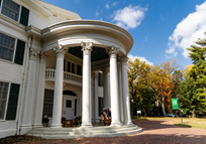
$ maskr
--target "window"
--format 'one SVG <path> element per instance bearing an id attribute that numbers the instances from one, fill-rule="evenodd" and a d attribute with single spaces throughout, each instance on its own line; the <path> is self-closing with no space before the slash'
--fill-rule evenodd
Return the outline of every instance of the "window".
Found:
<path id="1" fill-rule="evenodd" d="M 72 73 L 75 73 L 75 66 L 73 62 L 72 65 Z"/>
<path id="2" fill-rule="evenodd" d="M 8 92 L 9 87 L 9 83 L 1 82 L 0 83 L 0 119 L 4 119 L 6 105 Z"/>
<path id="3" fill-rule="evenodd" d="M 103 75 L 100 73 L 98 73 L 98 86 L 101 86 L 102 88 L 103 84 Z"/>
<path id="4" fill-rule="evenodd" d="M 70 64 L 72 63 L 68 62 L 67 65 L 67 71 L 70 72 L 71 72 Z"/>
<path id="5" fill-rule="evenodd" d="M 6 116 L 6 120 L 15 120 L 16 118 L 17 107 L 18 103 L 19 91 L 20 86 L 21 85 L 12 83 L 10 84 L 6 82 L 0 82 L 0 119 L 3 120 L 5 119 L 5 114 Z M 10 87 L 10 93 L 9 90 L 9 85 Z M 8 100 L 8 105 L 7 102 L 7 98 Z M 8 94 L 9 91 L 9 96 Z M 7 111 L 6 109 L 7 106 Z"/>
<path id="6" fill-rule="evenodd" d="M 72 101 L 70 100 L 66 100 L 66 108 L 72 108 Z"/>
<path id="7" fill-rule="evenodd" d="M 43 116 L 44 115 L 48 115 L 46 116 L 52 117 L 53 107 L 53 99 L 54 91 L 53 90 L 49 90 L 45 89 L 44 104 Z"/>
<path id="8" fill-rule="evenodd" d="M 0 59 L 2 59 L 7 60 L 13 62 L 14 60 L 14 63 L 22 65 L 23 63 L 25 47 L 25 42 L 21 41 L 22 40 L 16 40 L 16 39 L 1 33 L 0 34 Z M 15 57 L 14 56 L 14 52 L 16 48 Z"/>
<path id="9" fill-rule="evenodd" d="M 77 65 L 77 73 L 78 75 L 82 75 L 82 69 L 81 65 Z"/>
<path id="10" fill-rule="evenodd" d="M 1 33 L 0 34 L 0 58 L 11 61 L 13 60 L 13 55 L 15 44 L 15 39 Z"/>
<path id="11" fill-rule="evenodd" d="M 103 98 L 99 97 L 98 96 L 98 100 L 99 114 L 99 118 L 101 116 L 103 107 Z"/>
<path id="12" fill-rule="evenodd" d="M 76 116 L 77 110 L 77 99 L 75 99 L 75 105 L 74 112 L 74 116 Z"/>
<path id="13" fill-rule="evenodd" d="M 2 11 L 1 13 L 10 18 L 16 21 L 18 21 L 20 8 L 20 5 L 19 5 L 14 2 L 10 0 L 3 0 Z"/>
<path id="14" fill-rule="evenodd" d="M 2 4 L 1 14 L 2 14 L 16 21 L 21 23 L 23 25 L 27 26 L 28 24 L 29 15 L 29 11 L 28 9 L 24 7 L 19 5 L 11 0 L 1 0 L 0 3 L 1 6 Z M 21 9 L 21 13 L 20 11 Z M 19 17 L 20 15 L 20 19 Z"/>

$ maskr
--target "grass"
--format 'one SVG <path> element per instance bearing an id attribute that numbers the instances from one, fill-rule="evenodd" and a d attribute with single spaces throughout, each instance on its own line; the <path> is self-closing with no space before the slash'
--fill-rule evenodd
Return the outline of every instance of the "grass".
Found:
<path id="1" fill-rule="evenodd" d="M 151 121 L 156 120 L 161 121 L 165 120 L 169 120 L 175 125 L 179 127 L 195 128 L 204 129 L 206 129 L 206 119 L 202 118 L 183 118 L 183 124 L 181 124 L 181 118 L 164 117 L 146 117 L 146 119 L 144 119 L 144 117 L 141 118 L 137 120 L 153 120 Z"/>

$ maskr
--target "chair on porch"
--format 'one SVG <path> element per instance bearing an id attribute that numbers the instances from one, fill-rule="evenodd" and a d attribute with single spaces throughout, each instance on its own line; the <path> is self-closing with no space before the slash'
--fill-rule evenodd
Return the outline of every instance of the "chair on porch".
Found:
<path id="1" fill-rule="evenodd" d="M 111 119 L 108 119 L 105 114 L 102 114 L 101 117 L 104 125 L 110 125 L 111 123 Z"/>
<path id="2" fill-rule="evenodd" d="M 75 118 L 75 123 L 74 123 L 77 127 L 77 125 L 80 126 L 81 126 L 81 122 L 82 116 L 79 116 Z"/>

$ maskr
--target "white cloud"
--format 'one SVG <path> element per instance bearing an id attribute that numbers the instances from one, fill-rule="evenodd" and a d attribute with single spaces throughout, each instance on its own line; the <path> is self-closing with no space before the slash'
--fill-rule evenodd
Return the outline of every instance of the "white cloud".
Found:
<path id="1" fill-rule="evenodd" d="M 96 17 L 98 17 L 100 13 L 98 12 L 95 13 Z"/>
<path id="2" fill-rule="evenodd" d="M 116 11 L 113 16 L 113 21 L 116 21 L 116 25 L 117 25 L 124 28 L 128 30 L 129 29 L 133 29 L 140 25 L 142 21 L 143 20 L 145 15 L 145 11 L 147 11 L 147 8 L 143 8 L 139 6 L 135 6 L 129 5 L 129 6 L 122 9 Z"/>
<path id="3" fill-rule="evenodd" d="M 108 9 L 111 7 L 109 6 L 111 5 L 107 4 L 104 6 Z"/>
<path id="4" fill-rule="evenodd" d="M 130 60 L 134 61 L 136 58 L 140 59 L 140 61 L 144 61 L 148 64 L 153 66 L 153 63 L 148 61 L 145 57 L 133 56 L 132 54 L 128 54 L 128 58 L 129 56 Z"/>
<path id="5" fill-rule="evenodd" d="M 183 50 L 182 55 L 186 58 L 188 58 L 189 53 L 190 52 L 185 49 L 191 47 L 189 46 L 195 43 L 193 42 L 198 40 L 198 38 L 202 38 L 204 37 L 204 33 L 206 30 L 206 2 L 204 2 L 204 3 L 200 5 L 196 5 L 196 11 L 192 13 L 191 13 L 179 23 L 177 25 L 173 33 L 169 38 L 169 42 L 168 45 L 169 49 L 166 50 L 166 54 L 172 55 L 175 56 L 177 55 L 177 48 Z"/>
<path id="6" fill-rule="evenodd" d="M 112 3 L 112 6 L 116 6 L 118 2 L 116 1 Z"/>

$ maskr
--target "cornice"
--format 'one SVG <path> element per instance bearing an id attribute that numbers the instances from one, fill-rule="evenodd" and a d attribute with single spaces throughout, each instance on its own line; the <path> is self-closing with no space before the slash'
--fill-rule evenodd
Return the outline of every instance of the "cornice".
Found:
<path id="1" fill-rule="evenodd" d="M 21 33 L 26 34 L 26 27 L 23 25 L 9 18 L 8 17 L 1 14 L 0 15 L 0 24 L 5 25 L 5 26 L 15 30 Z"/>

